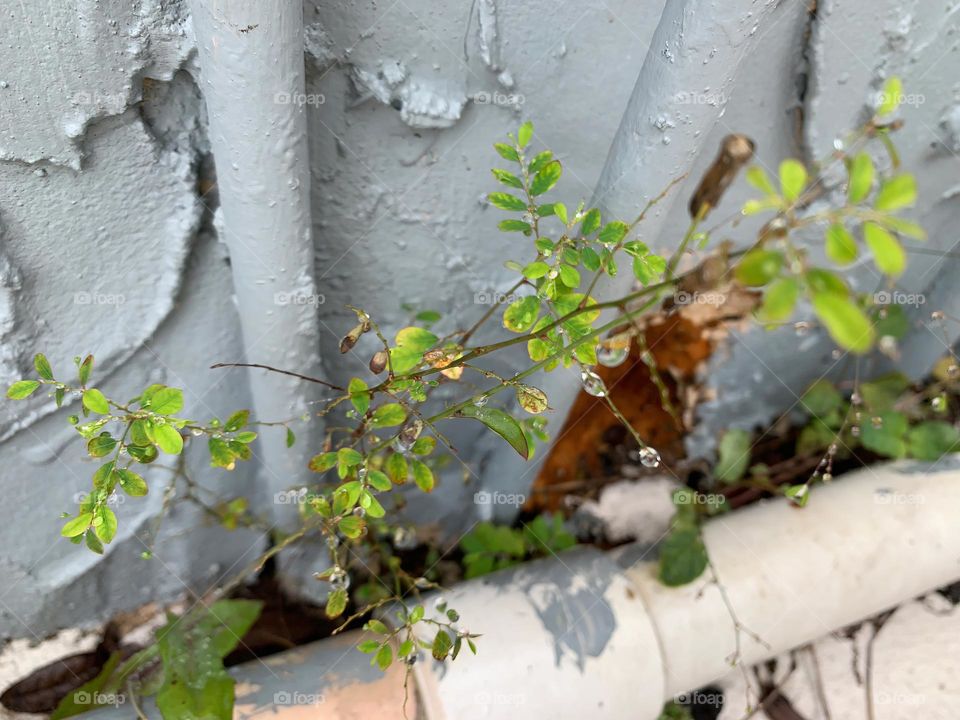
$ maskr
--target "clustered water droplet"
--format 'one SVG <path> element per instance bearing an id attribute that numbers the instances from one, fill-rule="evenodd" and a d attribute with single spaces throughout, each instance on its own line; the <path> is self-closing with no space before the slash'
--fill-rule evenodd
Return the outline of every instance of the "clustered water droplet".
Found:
<path id="1" fill-rule="evenodd" d="M 590 368 L 585 367 L 581 369 L 581 382 L 586 393 L 595 397 L 605 397 L 607 394 L 607 389 L 603 380 Z"/>

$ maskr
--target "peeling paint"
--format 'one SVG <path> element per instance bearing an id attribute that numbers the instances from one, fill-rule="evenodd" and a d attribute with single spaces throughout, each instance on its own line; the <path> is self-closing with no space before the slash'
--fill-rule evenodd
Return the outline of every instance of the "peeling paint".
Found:
<path id="1" fill-rule="evenodd" d="M 462 81 L 443 78 L 428 78 L 412 76 L 400 60 L 383 60 L 378 71 L 374 73 L 357 66 L 351 67 L 351 78 L 362 102 L 371 97 L 398 110 L 402 121 L 412 128 L 430 128 L 439 129 L 452 127 L 460 118 L 467 99 Z"/>

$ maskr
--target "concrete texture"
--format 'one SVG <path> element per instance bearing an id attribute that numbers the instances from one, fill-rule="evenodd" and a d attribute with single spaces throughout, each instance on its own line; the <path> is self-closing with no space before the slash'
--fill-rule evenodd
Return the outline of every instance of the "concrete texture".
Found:
<path id="1" fill-rule="evenodd" d="M 925 98 L 902 109 L 908 130 L 900 136 L 905 166 L 920 176 L 922 202 L 912 216 L 929 226 L 933 248 L 949 248 L 955 219 L 960 122 L 956 51 L 958 12 L 946 1 L 871 4 L 820 0 L 814 14 L 806 3 L 767 0 L 634 2 L 477 0 L 472 5 L 413 0 L 391 3 L 305 2 L 303 94 L 289 98 L 305 116 L 308 146 L 283 145 L 284 152 L 309 155 L 309 198 L 315 267 L 301 269 L 325 300 L 315 306 L 320 338 L 310 328 L 289 361 L 312 363 L 334 382 L 362 376 L 376 341 L 367 336 L 345 357 L 334 348 L 354 319 L 345 303 L 364 307 L 390 335 L 410 319 L 402 304 L 442 311 L 441 333 L 478 318 L 512 280 L 501 261 L 527 257 L 516 236 L 496 232 L 497 215 L 481 199 L 494 185 L 487 168 L 500 164 L 490 145 L 527 118 L 536 122 L 536 143 L 555 149 L 565 165 L 559 198 L 571 205 L 590 196 L 612 213 L 629 219 L 673 177 L 690 168 L 692 177 L 655 211 L 642 235 L 656 249 L 669 252 L 686 226 L 686 199 L 724 134 L 738 130 L 757 140 L 759 162 L 772 169 L 785 155 L 823 153 L 837 132 L 862 119 L 871 94 L 892 72 L 903 75 L 907 91 Z M 17 3 L 5 10 L 0 42 L 0 378 L 4 383 L 29 371 L 31 354 L 42 349 L 60 369 L 77 353 L 94 352 L 106 387 L 123 395 L 159 379 L 186 388 L 187 408 L 202 416 L 254 405 L 292 417 L 303 411 L 290 389 L 272 406 L 246 371 L 206 371 L 210 362 L 273 357 L 237 315 L 264 292 L 256 272 L 238 272 L 238 244 L 216 242 L 215 229 L 238 229 L 226 200 L 217 226 L 206 109 L 211 97 L 198 66 L 190 14 L 183 3 L 73 1 L 36 9 Z M 184 584 L 201 588 L 264 546 L 265 538 L 218 532 L 184 509 L 168 519 L 155 562 L 140 561 L 137 534 L 157 513 L 161 473 L 154 476 L 151 497 L 121 507 L 121 535 L 102 560 L 57 539 L 58 518 L 93 470 L 71 431 L 41 396 L 22 404 L 0 404 L 0 479 L 11 508 L 0 531 L 0 566 L 11 580 L 0 592 L 0 636 L 28 637 L 104 617 L 115 609 L 183 593 Z M 791 404 L 806 382 L 831 368 L 830 349 L 820 336 L 797 338 L 789 332 L 738 335 L 707 371 L 718 398 L 705 406 L 693 450 L 708 451 L 721 428 L 762 423 Z M 477 490 L 524 493 L 538 465 L 520 465 L 499 440 L 452 421 L 446 426 L 469 468 L 454 465 L 431 496 L 412 493 L 407 517 L 439 523 L 456 535 L 485 513 L 508 517 L 515 508 L 474 504 Z M 305 479 L 296 462 L 275 478 L 261 459 L 230 474 L 208 468 L 199 451 L 189 459 L 197 480 L 228 495 L 250 494 L 267 514 L 273 514 L 272 489 Z M 903 286 L 927 293 L 931 304 L 960 315 L 950 281 L 953 260 L 914 255 Z M 908 371 L 921 375 L 944 346 L 921 321 L 925 308 L 908 308 L 917 318 L 916 334 L 901 348 Z M 556 427 L 578 386 L 574 374 L 560 370 L 546 381 Z M 503 374 L 524 366 L 523 351 L 492 358 L 490 368 Z M 716 212 L 718 218 L 733 213 L 748 193 L 735 189 Z M 268 30 L 255 20 L 236 28 L 232 40 Z M 286 286 L 302 276 L 283 257 Z M 876 282 L 864 266 L 860 283 Z"/>

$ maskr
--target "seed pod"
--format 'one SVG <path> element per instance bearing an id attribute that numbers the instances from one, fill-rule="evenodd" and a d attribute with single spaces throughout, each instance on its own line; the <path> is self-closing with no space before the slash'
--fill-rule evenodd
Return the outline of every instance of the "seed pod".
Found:
<path id="1" fill-rule="evenodd" d="M 369 362 L 369 369 L 375 374 L 381 374 L 387 366 L 388 360 L 388 354 L 385 350 L 381 350 L 374 353 Z"/>
<path id="2" fill-rule="evenodd" d="M 689 210 L 691 217 L 703 219 L 709 211 L 718 205 L 722 196 L 743 166 L 751 160 L 755 147 L 754 142 L 743 134 L 730 134 L 723 139 L 718 155 L 703 177 L 690 201 Z"/>
<path id="3" fill-rule="evenodd" d="M 341 339 L 339 347 L 341 353 L 347 353 L 355 346 L 361 335 L 370 330 L 370 323 L 365 321 L 360 323 L 353 328 Z"/>

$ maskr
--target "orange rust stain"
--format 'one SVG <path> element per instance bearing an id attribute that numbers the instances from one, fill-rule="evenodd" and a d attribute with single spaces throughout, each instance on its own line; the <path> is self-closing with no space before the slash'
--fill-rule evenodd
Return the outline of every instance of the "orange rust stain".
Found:
<path id="1" fill-rule="evenodd" d="M 566 488 L 579 485 L 581 491 L 590 486 L 591 480 L 603 477 L 600 456 L 606 444 L 605 434 L 620 423 L 604 401 L 581 390 L 532 488 L 531 497 L 524 509 L 535 511 L 554 511 L 561 508 Z M 634 342 L 628 360 L 615 368 L 598 366 L 596 370 L 607 386 L 610 399 L 645 442 L 658 449 L 667 465 L 681 456 L 684 431 L 661 405 L 660 391 L 654 383 L 647 367 L 640 359 L 640 351 Z M 679 315 L 671 315 L 656 323 L 652 323 L 645 328 L 644 336 L 660 375 L 669 390 L 673 407 L 681 414 L 683 409 L 678 394 L 679 384 L 692 380 L 696 369 L 712 352 L 712 343 L 704 337 L 703 328 Z"/>

